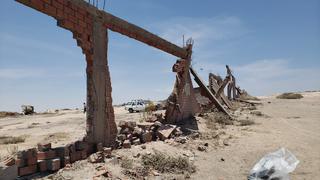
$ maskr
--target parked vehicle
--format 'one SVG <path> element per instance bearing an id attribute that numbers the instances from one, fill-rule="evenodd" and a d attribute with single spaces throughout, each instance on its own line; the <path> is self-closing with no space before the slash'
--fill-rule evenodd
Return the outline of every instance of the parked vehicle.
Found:
<path id="1" fill-rule="evenodd" d="M 131 113 L 135 112 L 144 111 L 146 106 L 146 103 L 142 100 L 133 100 L 129 102 L 125 105 L 125 110 L 127 110 Z"/>

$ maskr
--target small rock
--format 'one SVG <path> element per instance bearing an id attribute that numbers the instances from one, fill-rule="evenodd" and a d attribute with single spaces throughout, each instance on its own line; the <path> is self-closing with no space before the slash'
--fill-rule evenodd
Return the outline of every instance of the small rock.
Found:
<path id="1" fill-rule="evenodd" d="M 186 143 L 187 139 L 186 137 L 178 137 L 174 139 L 176 140 L 175 141 L 182 144 Z"/>
<path id="2" fill-rule="evenodd" d="M 142 150 L 143 149 L 146 149 L 146 145 L 141 145 Z"/>
<path id="3" fill-rule="evenodd" d="M 223 158 L 219 159 L 222 161 L 225 161 L 225 159 Z"/>
<path id="4" fill-rule="evenodd" d="M 201 151 L 206 151 L 207 148 L 204 146 L 200 145 L 199 147 L 198 145 L 198 150 Z"/>
<path id="5" fill-rule="evenodd" d="M 229 146 L 228 140 L 226 138 L 225 140 L 224 138 L 223 143 L 225 146 Z"/>
<path id="6" fill-rule="evenodd" d="M 161 176 L 159 175 L 161 174 L 156 171 L 152 171 L 153 175 L 156 176 Z"/>
<path id="7" fill-rule="evenodd" d="M 123 143 L 123 147 L 126 148 L 131 148 L 131 144 L 129 140 L 125 140 Z"/>
<path id="8" fill-rule="evenodd" d="M 141 144 L 140 139 L 136 139 L 132 141 L 132 144 L 135 145 L 140 145 Z"/>
<path id="9" fill-rule="evenodd" d="M 137 153 L 136 153 L 132 156 L 135 158 L 139 158 L 141 154 L 139 152 Z"/>
<path id="10" fill-rule="evenodd" d="M 205 143 L 204 146 L 208 147 L 210 145 L 207 143 Z"/>

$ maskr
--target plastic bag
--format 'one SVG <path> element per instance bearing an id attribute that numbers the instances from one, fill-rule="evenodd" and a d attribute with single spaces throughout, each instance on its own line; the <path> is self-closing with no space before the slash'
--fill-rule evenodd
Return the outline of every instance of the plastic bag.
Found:
<path id="1" fill-rule="evenodd" d="M 279 150 L 272 153 L 266 155 L 257 163 L 255 165 L 250 172 L 250 175 L 248 176 L 248 180 L 289 180 L 289 173 L 294 171 L 299 162 L 299 160 L 289 151 L 284 148 L 279 149 Z"/>

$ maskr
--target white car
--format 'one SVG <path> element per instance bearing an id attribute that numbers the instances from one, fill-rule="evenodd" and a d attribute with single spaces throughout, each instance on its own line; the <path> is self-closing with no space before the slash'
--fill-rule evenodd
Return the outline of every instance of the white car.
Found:
<path id="1" fill-rule="evenodd" d="M 146 105 L 143 100 L 132 100 L 132 101 L 127 103 L 125 106 L 125 110 L 127 110 L 131 113 L 135 112 L 135 111 L 137 112 L 146 110 L 145 109 Z"/>

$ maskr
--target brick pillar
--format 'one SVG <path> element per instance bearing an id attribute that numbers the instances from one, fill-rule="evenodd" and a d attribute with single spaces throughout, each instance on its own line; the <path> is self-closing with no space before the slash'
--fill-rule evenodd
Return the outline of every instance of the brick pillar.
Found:
<path id="1" fill-rule="evenodd" d="M 104 146 L 110 146 L 114 143 L 117 132 L 114 115 L 114 109 L 113 111 L 111 92 L 112 90 L 111 85 L 110 76 L 107 59 L 107 50 L 108 38 L 107 29 L 103 25 L 102 21 L 98 18 L 94 18 L 93 25 L 93 61 L 92 65 L 88 64 L 87 67 L 87 101 L 88 105 L 87 124 L 87 133 L 89 141 L 93 143 L 103 143 Z"/>

